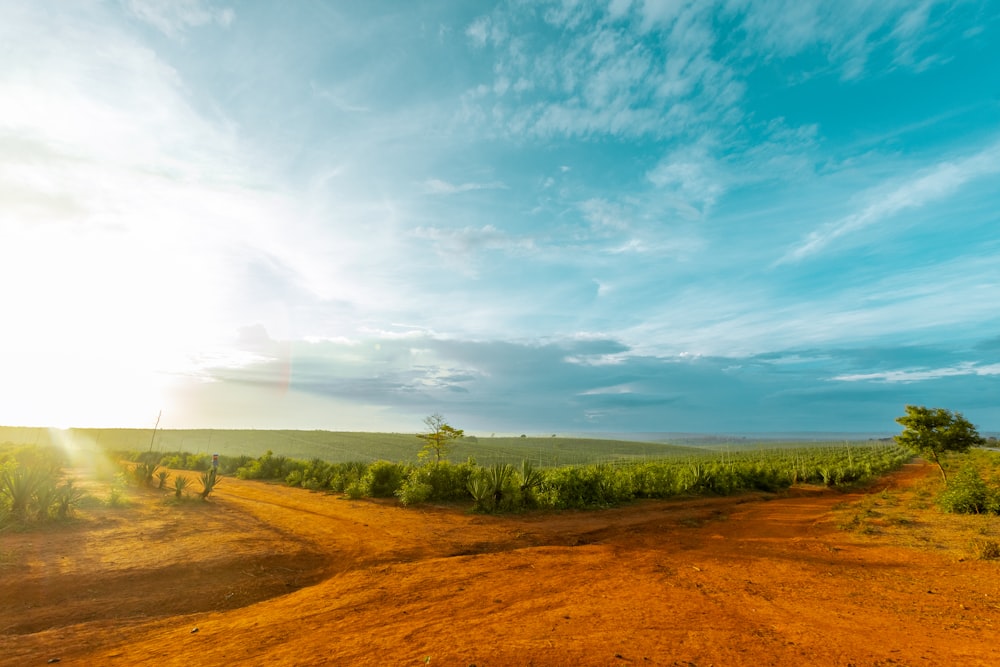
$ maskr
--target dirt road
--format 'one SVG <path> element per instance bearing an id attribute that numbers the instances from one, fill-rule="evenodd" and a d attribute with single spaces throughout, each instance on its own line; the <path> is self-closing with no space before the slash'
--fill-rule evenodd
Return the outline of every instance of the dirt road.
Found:
<path id="1" fill-rule="evenodd" d="M 779 497 L 764 495 L 640 503 L 605 511 L 546 513 L 499 517 L 474 515 L 459 507 L 403 508 L 389 501 L 356 501 L 279 486 L 226 478 L 209 502 L 166 503 L 160 492 L 133 492 L 130 508 L 87 508 L 71 527 L 0 535 L 0 665 L 41 665 L 57 657 L 63 665 L 203 665 L 236 664 L 301 665 L 774 665 L 1000 665 L 1000 578 L 997 563 L 957 557 L 954 551 L 928 544 L 909 547 L 836 527 L 836 513 L 862 496 L 815 489 L 796 489 Z M 914 483 L 935 472 L 915 463 L 882 483 L 899 501 Z"/>

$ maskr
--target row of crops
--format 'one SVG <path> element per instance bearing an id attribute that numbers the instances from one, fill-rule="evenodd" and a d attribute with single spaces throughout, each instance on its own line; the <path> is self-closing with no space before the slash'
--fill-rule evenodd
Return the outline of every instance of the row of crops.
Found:
<path id="1" fill-rule="evenodd" d="M 778 491 L 795 484 L 850 485 L 879 477 L 910 459 L 911 453 L 889 442 L 872 441 L 834 445 L 789 446 L 720 451 L 677 448 L 655 459 L 646 452 L 616 452 L 602 460 L 596 456 L 601 450 L 578 452 L 564 458 L 591 461 L 572 465 L 538 465 L 554 458 L 550 456 L 513 458 L 514 448 L 502 457 L 424 465 L 408 460 L 329 461 L 319 457 L 301 459 L 265 452 L 260 456 L 220 454 L 218 472 L 223 475 L 280 482 L 320 492 L 342 493 L 352 497 L 394 497 L 406 504 L 441 501 L 471 502 L 479 511 L 513 511 L 535 508 L 553 509 L 603 507 L 642 498 L 730 494 L 748 491 Z M 62 448 L 27 446 L 16 452 L 0 447 L 0 519 L 38 515 L 64 516 L 68 507 L 79 501 L 80 493 L 65 478 L 53 453 Z M 206 471 L 212 467 L 212 455 L 179 451 L 146 451 L 114 451 L 110 461 L 127 459 L 154 468 Z M 567 442 L 553 442 L 551 446 L 567 451 Z M 48 452 L 43 460 L 37 453 L 43 449 Z M 473 448 L 462 445 L 463 455 Z"/>
<path id="2" fill-rule="evenodd" d="M 724 495 L 748 491 L 778 491 L 795 484 L 850 485 L 879 477 L 913 458 L 911 453 L 890 443 L 877 442 L 793 448 L 773 448 L 727 452 L 701 452 L 655 460 L 641 459 L 568 466 L 538 467 L 525 458 L 519 464 L 501 463 L 480 466 L 473 458 L 464 462 L 421 465 L 408 462 L 329 462 L 318 458 L 306 461 L 273 454 L 270 450 L 258 458 L 220 456 L 220 471 L 244 479 L 272 480 L 312 490 L 342 493 L 352 497 L 396 497 L 406 504 L 436 501 L 472 501 L 480 511 L 512 511 L 535 508 L 557 509 L 603 507 L 641 498 L 664 498 L 699 495 Z M 210 464 L 206 456 L 172 453 L 159 458 L 163 465 L 174 468 L 203 469 Z"/>

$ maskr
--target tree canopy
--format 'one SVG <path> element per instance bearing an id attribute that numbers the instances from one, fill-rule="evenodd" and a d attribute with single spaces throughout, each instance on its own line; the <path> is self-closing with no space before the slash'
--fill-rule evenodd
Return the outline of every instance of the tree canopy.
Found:
<path id="1" fill-rule="evenodd" d="M 895 437 L 897 443 L 924 457 L 932 460 L 938 467 L 946 483 L 948 479 L 939 456 L 947 452 L 967 452 L 971 447 L 984 445 L 985 441 L 974 426 L 958 412 L 954 413 L 942 408 L 927 408 L 922 406 L 906 405 L 906 414 L 895 420 L 904 427 L 902 434 Z"/>
<path id="2" fill-rule="evenodd" d="M 424 445 L 418 454 L 419 458 L 423 459 L 433 455 L 436 464 L 440 463 L 449 452 L 454 441 L 464 436 L 464 430 L 452 427 L 447 423 L 442 415 L 436 413 L 426 417 L 423 421 L 427 428 L 426 432 L 417 434 L 417 437 L 424 441 Z"/>

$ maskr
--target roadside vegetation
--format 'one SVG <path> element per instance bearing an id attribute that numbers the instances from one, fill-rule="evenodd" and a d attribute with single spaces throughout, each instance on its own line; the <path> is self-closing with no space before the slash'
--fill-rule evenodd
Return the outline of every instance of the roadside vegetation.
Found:
<path id="1" fill-rule="evenodd" d="M 466 436 L 437 413 L 425 419 L 426 432 L 407 436 L 410 455 L 397 460 L 389 457 L 399 449 L 395 440 L 380 449 L 376 436 L 367 440 L 364 459 L 342 461 L 316 456 L 303 460 L 268 450 L 257 456 L 219 454 L 214 466 L 212 454 L 161 450 L 172 433 L 160 431 L 157 451 L 127 450 L 111 450 L 110 459 L 127 462 L 120 476 L 137 486 L 161 490 L 179 500 L 192 494 L 206 500 L 225 476 L 282 483 L 314 491 L 342 494 L 350 498 L 395 498 L 405 505 L 438 502 L 470 503 L 474 511 L 488 513 L 548 509 L 578 509 L 607 507 L 639 499 L 733 494 L 755 491 L 776 493 L 798 483 L 843 488 L 866 484 L 920 455 L 940 466 L 943 484 L 934 502 L 947 513 L 1000 513 L 1000 483 L 986 451 L 974 459 L 963 453 L 987 443 L 959 413 L 907 405 L 907 414 L 897 420 L 905 429 L 897 439 L 834 444 L 781 443 L 775 446 L 709 448 L 677 447 L 662 443 L 630 443 L 556 438 L 508 438 L 522 448 L 510 446 L 498 451 L 493 440 Z M 75 501 L 72 481 L 62 488 L 58 463 L 28 463 L 8 454 L 0 463 L 0 513 L 14 520 L 69 513 Z M 169 471 L 194 470 L 193 478 Z M 949 466 L 956 468 L 950 480 L 945 472 Z M 32 451 L 57 451 L 52 448 L 27 448 Z M 125 502 L 119 485 L 118 499 Z M 574 463 L 559 464 L 560 458 Z"/>
<path id="2" fill-rule="evenodd" d="M 351 498 L 397 498 L 406 506 L 429 502 L 471 502 L 477 512 L 513 512 L 531 509 L 577 509 L 607 507 L 636 499 L 731 494 L 749 491 L 777 492 L 798 483 L 845 487 L 874 479 L 912 459 L 912 453 L 889 442 L 872 442 L 730 451 L 688 450 L 687 455 L 563 466 L 539 467 L 527 458 L 517 463 L 479 464 L 473 456 L 457 463 L 431 454 L 426 463 L 379 460 L 372 462 L 331 462 L 318 458 L 303 460 L 267 452 L 258 458 L 220 456 L 219 473 L 246 479 L 279 482 L 315 491 L 343 494 Z M 185 461 L 195 464 L 187 469 L 200 470 L 208 459 L 167 452 L 160 460 L 167 467 L 185 469 L 177 463 Z M 461 440 L 453 439 L 448 446 L 460 453 L 465 447 Z"/>
<path id="3" fill-rule="evenodd" d="M 836 521 L 841 530 L 854 532 L 879 541 L 952 553 L 959 559 L 998 560 L 1000 556 L 1000 454 L 996 438 L 983 438 L 961 414 L 938 408 L 907 406 L 905 415 L 896 420 L 905 428 L 895 441 L 938 467 L 940 475 L 924 479 L 902 490 L 885 489 L 865 496 L 860 501 L 837 508 Z"/>
<path id="4" fill-rule="evenodd" d="M 64 475 L 65 458 L 58 449 L 52 448 L 6 446 L 0 449 L 0 528 L 23 526 L 68 518 L 83 497 L 83 492 L 74 485 L 74 480 Z"/>
<path id="5" fill-rule="evenodd" d="M 1000 494 L 1000 452 L 974 448 L 966 454 L 950 454 L 941 458 L 949 480 L 946 484 L 939 475 L 930 476 L 902 489 L 886 488 L 878 489 L 857 501 L 839 506 L 834 513 L 834 522 L 840 529 L 877 542 L 950 554 L 957 559 L 1000 560 L 1000 520 L 995 505 Z"/>

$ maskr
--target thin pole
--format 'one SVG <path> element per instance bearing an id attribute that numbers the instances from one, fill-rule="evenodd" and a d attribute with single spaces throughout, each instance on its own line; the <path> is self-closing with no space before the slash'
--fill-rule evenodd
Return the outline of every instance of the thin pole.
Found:
<path id="1" fill-rule="evenodd" d="M 155 437 L 156 432 L 162 415 L 162 408 L 158 415 L 153 431 L 150 442 L 149 451 L 151 451 Z"/>

